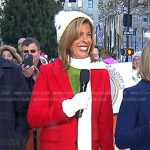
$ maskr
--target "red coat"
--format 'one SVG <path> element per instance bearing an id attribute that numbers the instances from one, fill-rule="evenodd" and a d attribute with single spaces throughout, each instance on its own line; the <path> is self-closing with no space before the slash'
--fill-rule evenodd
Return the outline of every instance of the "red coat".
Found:
<path id="1" fill-rule="evenodd" d="M 69 80 L 67 71 L 63 69 L 62 63 L 60 59 L 56 59 L 55 62 L 42 66 L 40 70 L 40 73 L 36 81 L 32 95 L 31 102 L 29 106 L 28 115 L 28 121 L 31 127 L 35 128 L 42 127 L 42 130 L 40 138 L 40 146 L 41 146 L 40 150 L 77 150 L 77 135 L 78 121 L 75 116 L 70 118 L 65 115 L 62 109 L 62 101 L 69 98 L 72 98 L 74 94 Z M 113 120 L 112 105 L 110 89 L 110 82 L 108 72 L 106 69 L 93 69 L 90 76 L 91 76 L 92 100 L 92 150 L 99 150 L 99 146 L 103 150 L 113 150 Z"/>

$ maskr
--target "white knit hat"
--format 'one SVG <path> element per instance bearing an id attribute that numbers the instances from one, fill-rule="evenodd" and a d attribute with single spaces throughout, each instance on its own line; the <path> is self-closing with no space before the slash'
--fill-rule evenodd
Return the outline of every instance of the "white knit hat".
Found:
<path id="1" fill-rule="evenodd" d="M 134 58 L 137 57 L 141 57 L 142 52 L 140 51 L 138 51 L 134 53 L 132 57 L 132 62 Z"/>
<path id="2" fill-rule="evenodd" d="M 55 15 L 55 26 L 57 33 L 57 42 L 59 43 L 61 37 L 67 27 L 74 19 L 82 17 L 87 18 L 93 25 L 93 20 L 87 15 L 82 12 L 78 11 L 67 11 L 61 10 L 63 11 L 57 12 L 59 13 Z"/>

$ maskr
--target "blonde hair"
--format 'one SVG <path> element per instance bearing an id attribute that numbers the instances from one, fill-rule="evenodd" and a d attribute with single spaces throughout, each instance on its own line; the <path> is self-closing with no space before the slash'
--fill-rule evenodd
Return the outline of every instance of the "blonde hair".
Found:
<path id="1" fill-rule="evenodd" d="M 68 26 L 64 32 L 60 40 L 59 45 L 59 54 L 62 60 L 64 68 L 67 69 L 69 68 L 70 64 L 71 55 L 71 51 L 70 48 L 73 42 L 79 38 L 77 37 L 79 37 L 82 25 L 86 23 L 90 23 L 89 24 L 91 28 L 92 38 L 92 47 L 91 45 L 89 56 L 92 56 L 92 51 L 94 47 L 95 42 L 94 39 L 94 31 L 93 26 L 89 20 L 85 18 L 81 17 L 79 18 L 77 18 L 72 21 Z"/>
<path id="2" fill-rule="evenodd" d="M 150 41 L 148 41 L 143 48 L 141 57 L 140 62 L 140 64 L 139 71 L 142 79 L 150 81 L 150 66 L 148 62 L 150 62 Z"/>

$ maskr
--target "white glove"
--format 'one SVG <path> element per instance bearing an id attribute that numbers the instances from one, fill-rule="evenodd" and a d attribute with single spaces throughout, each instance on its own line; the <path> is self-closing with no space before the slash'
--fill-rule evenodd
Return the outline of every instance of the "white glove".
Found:
<path id="1" fill-rule="evenodd" d="M 62 103 L 63 112 L 69 117 L 70 117 L 74 116 L 76 112 L 82 109 L 87 109 L 90 98 L 89 94 L 86 92 L 80 92 L 82 93 L 78 93 L 71 99 L 64 100 Z"/>

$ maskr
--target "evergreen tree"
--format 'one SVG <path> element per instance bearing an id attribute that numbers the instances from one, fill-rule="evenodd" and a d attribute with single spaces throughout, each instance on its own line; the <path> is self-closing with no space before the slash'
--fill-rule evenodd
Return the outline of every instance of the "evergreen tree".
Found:
<path id="1" fill-rule="evenodd" d="M 5 3 L 4 8 L 2 12 L 2 18 L 0 19 L 1 29 L 1 36 L 4 43 L 14 45 L 12 46 L 17 46 L 17 42 L 20 37 L 35 37 L 39 41 L 41 46 L 41 50 L 50 56 L 53 57 L 57 56 L 57 48 L 56 33 L 54 25 L 54 16 L 61 8 L 62 10 L 61 2 L 53 0 L 6 0 Z"/>

